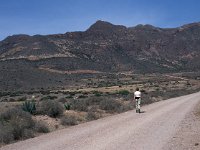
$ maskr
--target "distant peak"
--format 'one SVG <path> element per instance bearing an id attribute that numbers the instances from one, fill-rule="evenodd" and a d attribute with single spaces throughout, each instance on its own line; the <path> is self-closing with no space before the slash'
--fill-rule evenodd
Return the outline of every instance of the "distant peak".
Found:
<path id="1" fill-rule="evenodd" d="M 93 25 L 91 25 L 87 31 L 104 31 L 102 30 L 106 31 L 104 30 L 110 30 L 118 28 L 126 28 L 126 27 L 119 25 L 115 25 L 109 22 L 104 21 L 100 20 L 96 21 Z"/>
<path id="2" fill-rule="evenodd" d="M 9 36 L 8 37 L 3 40 L 5 41 L 11 41 L 24 40 L 30 37 L 29 35 L 23 34 L 19 34 L 15 35 Z"/>
<path id="3" fill-rule="evenodd" d="M 133 28 L 142 28 L 151 29 L 155 29 L 158 28 L 149 24 L 138 24 L 138 25 Z"/>
<path id="4" fill-rule="evenodd" d="M 196 22 L 194 23 L 186 24 L 178 28 L 186 29 L 187 28 L 196 27 L 200 27 L 200 22 Z"/>
<path id="5" fill-rule="evenodd" d="M 88 30 L 91 30 L 89 31 L 94 30 L 100 30 L 105 29 L 112 28 L 114 25 L 108 22 L 100 20 L 96 21 L 93 25 L 90 26 Z"/>
<path id="6" fill-rule="evenodd" d="M 99 20 L 97 20 L 93 25 L 103 24 L 106 25 L 114 25 L 109 22 L 100 20 Z"/>

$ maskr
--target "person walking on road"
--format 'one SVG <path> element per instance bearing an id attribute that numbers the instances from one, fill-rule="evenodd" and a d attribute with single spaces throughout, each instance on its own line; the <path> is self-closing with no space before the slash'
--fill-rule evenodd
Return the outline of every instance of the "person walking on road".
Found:
<path id="1" fill-rule="evenodd" d="M 136 88 L 136 91 L 134 93 L 134 97 L 136 104 L 136 113 L 140 113 L 140 109 L 141 99 L 141 91 L 140 93 L 139 88 Z"/>

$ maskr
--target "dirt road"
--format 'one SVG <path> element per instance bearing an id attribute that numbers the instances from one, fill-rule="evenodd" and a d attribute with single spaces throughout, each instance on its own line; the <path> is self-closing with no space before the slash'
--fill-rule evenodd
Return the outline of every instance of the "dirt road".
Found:
<path id="1" fill-rule="evenodd" d="M 165 149 L 167 144 L 171 141 L 179 128 L 180 124 L 184 121 L 187 114 L 191 112 L 197 103 L 200 102 L 200 93 L 196 93 L 189 95 L 158 102 L 144 107 L 141 109 L 146 112 L 140 114 L 136 114 L 135 111 L 131 111 L 121 114 L 101 119 L 87 123 L 82 124 L 62 130 L 24 141 L 14 144 L 6 146 L 0 149 L 1 150 L 158 150 Z"/>

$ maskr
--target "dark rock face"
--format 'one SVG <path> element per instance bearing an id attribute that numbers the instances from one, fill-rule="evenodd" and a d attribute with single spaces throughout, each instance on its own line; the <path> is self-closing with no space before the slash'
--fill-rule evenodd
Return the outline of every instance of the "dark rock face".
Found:
<path id="1" fill-rule="evenodd" d="M 45 36 L 37 35 L 33 36 L 23 35 L 17 35 L 11 36 L 0 42 L 0 64 L 4 64 L 4 67 L 15 60 L 15 63 L 19 64 L 22 72 L 24 67 L 28 73 L 29 66 L 35 70 L 42 67 L 58 70 L 66 71 L 79 70 L 91 70 L 103 72 L 131 71 L 140 73 L 145 72 L 161 72 L 195 71 L 200 69 L 200 23 L 194 23 L 182 26 L 178 28 L 163 29 L 148 25 L 140 25 L 128 28 L 120 25 L 116 25 L 103 21 L 98 21 L 84 32 L 68 32 L 64 34 L 49 35 Z M 30 62 L 25 66 L 19 61 L 26 61 Z"/>

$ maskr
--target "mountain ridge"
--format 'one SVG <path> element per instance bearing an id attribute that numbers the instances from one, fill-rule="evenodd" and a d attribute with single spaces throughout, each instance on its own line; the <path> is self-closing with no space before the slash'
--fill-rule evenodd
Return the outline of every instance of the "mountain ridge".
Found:
<path id="1" fill-rule="evenodd" d="M 48 70 L 58 70 L 55 72 L 76 72 L 76 70 L 92 70 L 88 72 L 119 72 L 130 71 L 136 73 L 153 73 L 199 71 L 200 67 L 200 22 L 185 25 L 175 28 L 161 28 L 150 25 L 138 25 L 134 27 L 127 27 L 120 25 L 115 25 L 108 22 L 98 20 L 85 31 L 69 32 L 62 34 L 40 35 L 28 36 L 30 35 L 18 35 L 10 36 L 0 42 L 0 68 L 1 72 L 0 79 L 6 78 L 11 79 L 5 75 L 9 72 L 15 74 L 19 72 L 18 68 L 11 66 L 14 64 L 21 68 L 21 72 L 26 74 L 27 78 L 29 78 L 29 73 L 32 73 L 36 75 L 40 74 L 40 69 L 45 67 L 44 74 L 52 74 L 48 76 L 55 76 Z"/>

